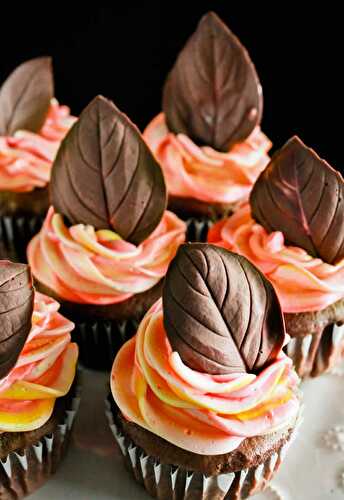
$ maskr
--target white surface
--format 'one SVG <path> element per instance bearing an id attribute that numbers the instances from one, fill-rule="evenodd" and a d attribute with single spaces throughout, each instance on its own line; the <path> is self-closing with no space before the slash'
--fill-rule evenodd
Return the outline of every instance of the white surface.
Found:
<path id="1" fill-rule="evenodd" d="M 116 448 L 113 437 L 108 428 L 104 412 L 104 399 L 107 392 L 108 375 L 86 371 L 83 377 L 83 389 L 81 407 L 76 421 L 73 444 L 66 459 L 56 475 L 42 488 L 35 494 L 31 496 L 32 500 L 106 500 L 110 499 L 123 500 L 147 500 L 151 498 L 135 482 L 123 467 L 119 451 Z M 324 435 L 333 427 L 344 424 L 344 374 L 324 376 L 304 383 L 302 387 L 305 406 L 304 420 L 297 439 L 290 449 L 280 471 L 272 484 L 276 492 L 271 491 L 254 497 L 254 500 L 343 500 L 344 492 L 340 484 L 340 476 L 344 469 L 344 451 L 335 451 L 324 444 Z M 336 432 L 331 438 L 336 442 Z M 344 433 L 342 446 L 344 450 Z"/>

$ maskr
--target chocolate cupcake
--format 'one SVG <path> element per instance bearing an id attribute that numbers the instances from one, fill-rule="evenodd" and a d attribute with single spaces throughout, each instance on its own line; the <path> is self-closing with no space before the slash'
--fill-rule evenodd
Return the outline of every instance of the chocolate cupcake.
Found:
<path id="1" fill-rule="evenodd" d="M 46 57 L 26 61 L 14 70 L 0 88 L 0 235 L 1 243 L 0 254 L 14 258 L 21 261 L 26 259 L 26 247 L 28 242 L 39 229 L 49 206 L 47 186 L 50 178 L 51 167 L 61 141 L 75 120 L 66 106 L 60 106 L 54 97 L 54 89 L 51 59 Z"/>
<path id="2" fill-rule="evenodd" d="M 208 241 L 228 248 L 247 257 L 261 270 L 274 286 L 281 302 L 288 334 L 293 338 L 286 349 L 289 356 L 293 359 L 299 375 L 315 377 L 332 368 L 344 356 L 344 182 L 342 176 L 317 155 L 313 150 L 305 146 L 299 138 L 293 136 L 273 157 L 265 171 L 261 174 L 252 191 L 249 205 L 243 206 L 237 213 L 215 225 L 209 232 Z"/>
<path id="3" fill-rule="evenodd" d="M 169 208 L 188 222 L 190 241 L 206 240 L 206 231 L 213 221 L 234 211 L 239 204 L 248 199 L 253 183 L 269 161 L 268 152 L 272 144 L 260 129 L 263 105 L 262 90 L 255 68 L 246 50 L 237 38 L 214 13 L 210 12 L 202 18 L 195 32 L 186 43 L 168 76 L 163 91 L 162 112 L 147 127 L 143 135 L 163 168 L 169 196 Z"/>
<path id="4" fill-rule="evenodd" d="M 80 359 L 86 366 L 103 369 L 110 368 L 114 355 L 121 344 L 135 332 L 137 322 L 161 294 L 162 280 L 179 244 L 185 240 L 185 224 L 173 213 L 166 211 L 166 191 L 162 172 L 136 128 L 125 115 L 118 110 L 112 102 L 98 96 L 86 108 L 63 142 L 53 166 L 50 190 L 52 204 L 41 231 L 29 244 L 28 257 L 38 289 L 55 297 L 61 304 L 64 314 L 76 323 L 75 337 L 80 347 Z"/>
<path id="5" fill-rule="evenodd" d="M 199 243 L 181 246 L 167 273 L 163 291 L 163 298 L 154 305 L 141 322 L 136 336 L 123 346 L 114 361 L 111 376 L 111 395 L 107 412 L 112 430 L 121 450 L 126 464 L 135 478 L 156 498 L 183 500 L 243 499 L 264 489 L 279 466 L 294 436 L 300 413 L 298 378 L 292 367 L 292 362 L 282 351 L 286 338 L 283 316 L 277 296 L 269 281 L 246 259 L 221 248 Z"/>
<path id="6" fill-rule="evenodd" d="M 29 494 L 43 484 L 55 471 L 67 449 L 73 422 L 79 401 L 75 379 L 78 351 L 76 344 L 71 343 L 71 331 L 74 325 L 58 312 L 59 305 L 52 299 L 34 291 L 28 266 L 0 260 L 0 311 L 1 315 L 0 372 L 0 495 L 1 499 L 19 499 Z"/>

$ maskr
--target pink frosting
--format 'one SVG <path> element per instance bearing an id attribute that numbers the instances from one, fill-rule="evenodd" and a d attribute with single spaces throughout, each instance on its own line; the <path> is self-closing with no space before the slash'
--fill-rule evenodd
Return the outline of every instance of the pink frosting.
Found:
<path id="1" fill-rule="evenodd" d="M 31 330 L 28 337 L 15 365 L 10 371 L 7 376 L 0 380 L 0 433 L 4 431 L 13 432 L 30 431 L 38 428 L 47 422 L 53 411 L 56 398 L 65 396 L 69 391 L 75 376 L 78 354 L 78 348 L 76 344 L 71 342 L 71 332 L 75 325 L 58 312 L 59 304 L 51 298 L 36 292 L 35 296 Z"/>
<path id="2" fill-rule="evenodd" d="M 173 351 L 167 337 L 163 324 L 162 303 L 160 299 L 146 315 L 140 324 L 136 337 L 130 340 L 121 348 L 114 362 L 111 375 L 111 389 L 115 401 L 126 418 L 177 446 L 197 454 L 210 455 L 228 453 L 236 449 L 245 438 L 269 433 L 290 427 L 295 421 L 299 411 L 299 402 L 296 392 L 298 378 L 293 369 L 291 360 L 281 351 L 273 362 L 257 375 L 246 373 L 223 375 L 214 375 L 198 372 L 185 365 L 177 352 Z"/>
<path id="3" fill-rule="evenodd" d="M 258 126 L 244 142 L 236 145 L 227 153 L 218 152 L 210 147 L 198 147 L 190 138 L 183 134 L 176 135 L 170 132 L 166 126 L 164 114 L 160 113 L 147 127 L 143 136 L 163 168 L 169 194 L 181 197 L 188 197 L 211 203 L 236 203 L 247 199 L 255 181 L 270 159 L 267 153 L 271 147 L 271 142 L 262 132 Z"/>
<path id="4" fill-rule="evenodd" d="M 3 391 L 18 381 L 26 379 L 30 380 L 29 376 L 38 360 L 46 359 L 48 355 L 54 362 L 64 350 L 66 346 L 70 344 L 71 340 L 70 332 L 74 329 L 74 324 L 63 316 L 58 312 L 59 304 L 53 299 L 39 292 L 35 292 L 33 319 L 33 325 L 22 352 L 19 357 L 15 366 L 6 377 L 0 380 L 0 396 Z M 53 342 L 48 346 L 50 350 L 48 348 L 42 349 L 35 358 L 28 356 L 29 348 L 34 344 L 33 339 L 47 338 L 50 336 L 55 340 L 60 338 L 62 342 L 54 344 Z"/>
<path id="5" fill-rule="evenodd" d="M 135 294 L 143 292 L 151 288 L 161 280 L 175 254 L 178 247 L 185 239 L 186 225 L 173 213 L 166 210 L 160 223 L 151 235 L 138 246 L 125 241 L 112 231 L 108 230 L 95 231 L 94 227 L 81 224 L 67 227 L 64 223 L 61 215 L 55 213 L 51 206 L 41 231 L 33 238 L 28 247 L 28 258 L 34 277 L 57 293 L 59 297 L 73 302 L 106 305 L 123 301 Z"/>
<path id="6" fill-rule="evenodd" d="M 208 242 L 220 245 L 246 257 L 264 273 L 274 286 L 277 292 L 284 312 L 289 313 L 295 313 L 321 310 L 344 297 L 344 259 L 335 265 L 325 263 L 319 258 L 313 258 L 302 248 L 285 245 L 283 233 L 278 231 L 269 233 L 252 219 L 249 204 L 244 204 L 234 215 L 214 225 L 208 233 Z"/>
<path id="7" fill-rule="evenodd" d="M 21 192 L 26 192 L 31 191 L 35 188 L 41 188 L 46 186 L 50 179 L 51 168 L 58 149 L 61 142 L 70 128 L 76 120 L 76 117 L 70 115 L 70 109 L 66 106 L 60 106 L 56 99 L 53 99 L 45 122 L 40 132 L 36 134 L 28 131 L 20 130 L 15 133 L 13 137 L 0 137 L 0 190 L 4 191 Z"/>

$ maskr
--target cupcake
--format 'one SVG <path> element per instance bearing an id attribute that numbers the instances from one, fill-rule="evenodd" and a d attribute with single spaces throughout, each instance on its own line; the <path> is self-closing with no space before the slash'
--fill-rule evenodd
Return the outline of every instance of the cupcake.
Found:
<path id="1" fill-rule="evenodd" d="M 162 298 L 149 310 L 140 324 L 136 335 L 121 348 L 115 359 L 111 374 L 111 395 L 107 412 L 112 430 L 120 447 L 126 464 L 136 478 L 153 497 L 174 500 L 192 499 L 197 500 L 238 500 L 263 490 L 278 468 L 295 434 L 300 414 L 300 402 L 298 390 L 298 378 L 292 367 L 292 362 L 282 351 L 286 338 L 283 316 L 277 296 L 269 281 L 246 259 L 224 249 L 203 243 L 181 245 L 167 273 Z"/>
<path id="2" fill-rule="evenodd" d="M 109 101 L 99 95 L 85 109 L 62 143 L 53 166 L 50 186 L 51 206 L 41 230 L 28 245 L 28 256 L 37 288 L 41 291 L 56 298 L 61 304 L 63 313 L 76 323 L 75 338 L 80 347 L 80 359 L 86 366 L 103 369 L 110 368 L 114 355 L 121 344 L 135 332 L 137 323 L 161 294 L 162 281 L 169 263 L 174 256 L 177 248 L 185 239 L 186 224 L 174 214 L 166 210 L 166 191 L 162 172 L 136 127 Z"/>
<path id="3" fill-rule="evenodd" d="M 162 167 L 165 176 L 169 198 L 169 208 L 189 223 L 189 239 L 205 241 L 207 229 L 211 222 L 234 211 L 239 203 L 247 200 L 253 183 L 269 161 L 268 152 L 272 144 L 260 129 L 263 105 L 262 90 L 255 68 L 246 50 L 237 38 L 214 13 L 210 12 L 202 18 L 195 32 L 186 43 L 167 78 L 163 91 L 162 111 L 146 128 L 144 136 Z"/>
<path id="4" fill-rule="evenodd" d="M 245 204 L 232 216 L 216 224 L 209 232 L 208 241 L 225 247 L 246 257 L 260 269 L 275 287 L 283 309 L 287 331 L 293 339 L 286 348 L 288 355 L 293 359 L 300 377 L 317 376 L 330 369 L 343 357 L 344 349 L 344 262 L 344 184 L 342 176 L 297 137 L 293 137 L 273 156 L 271 162 L 258 179 L 252 191 L 249 204 Z"/>
<path id="5" fill-rule="evenodd" d="M 1 251 L 3 255 L 22 260 L 26 258 L 25 252 L 27 243 L 40 227 L 49 206 L 47 186 L 50 178 L 51 167 L 61 141 L 76 118 L 70 115 L 69 107 L 59 105 L 54 97 L 53 78 L 50 58 L 42 57 L 25 62 L 14 70 L 0 88 L 0 234 L 2 246 Z"/>
<path id="6" fill-rule="evenodd" d="M 44 483 L 55 471 L 67 449 L 73 422 L 79 401 L 75 380 L 78 351 L 76 344 L 72 343 L 70 333 L 74 325 L 58 312 L 59 306 L 54 300 L 33 290 L 29 266 L 22 264 L 15 264 L 8 261 L 0 261 L 0 303 L 1 325 L 0 354 L 0 495 L 2 499 L 19 499 L 29 494 Z"/>

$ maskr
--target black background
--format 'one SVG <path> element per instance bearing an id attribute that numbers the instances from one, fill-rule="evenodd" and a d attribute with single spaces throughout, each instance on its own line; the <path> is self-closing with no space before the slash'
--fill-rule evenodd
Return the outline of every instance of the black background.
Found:
<path id="1" fill-rule="evenodd" d="M 254 2 L 236 3 L 225 0 L 218 2 L 200 2 L 184 0 L 184 2 L 141 2 L 136 5 L 131 2 L 113 3 L 114 7 L 80 6 L 76 9 L 54 3 L 44 8 L 21 7 L 2 9 L 0 36 L 0 80 L 4 79 L 12 69 L 26 59 L 40 55 L 52 55 L 54 64 L 56 95 L 60 102 L 70 105 L 75 115 L 99 92 L 112 99 L 141 129 L 160 109 L 161 91 L 164 80 L 179 51 L 203 14 L 211 9 L 218 13 L 248 49 L 255 64 L 262 83 L 265 101 L 263 128 L 278 148 L 293 134 L 297 134 L 336 168 L 343 171 L 344 151 L 342 146 L 343 126 L 343 97 L 344 71 L 342 14 L 333 9 L 329 2 L 316 11 L 313 6 L 301 15 L 302 1 L 295 5 L 279 2 L 277 7 L 271 8 L 268 2 L 261 2 L 253 9 Z"/>

